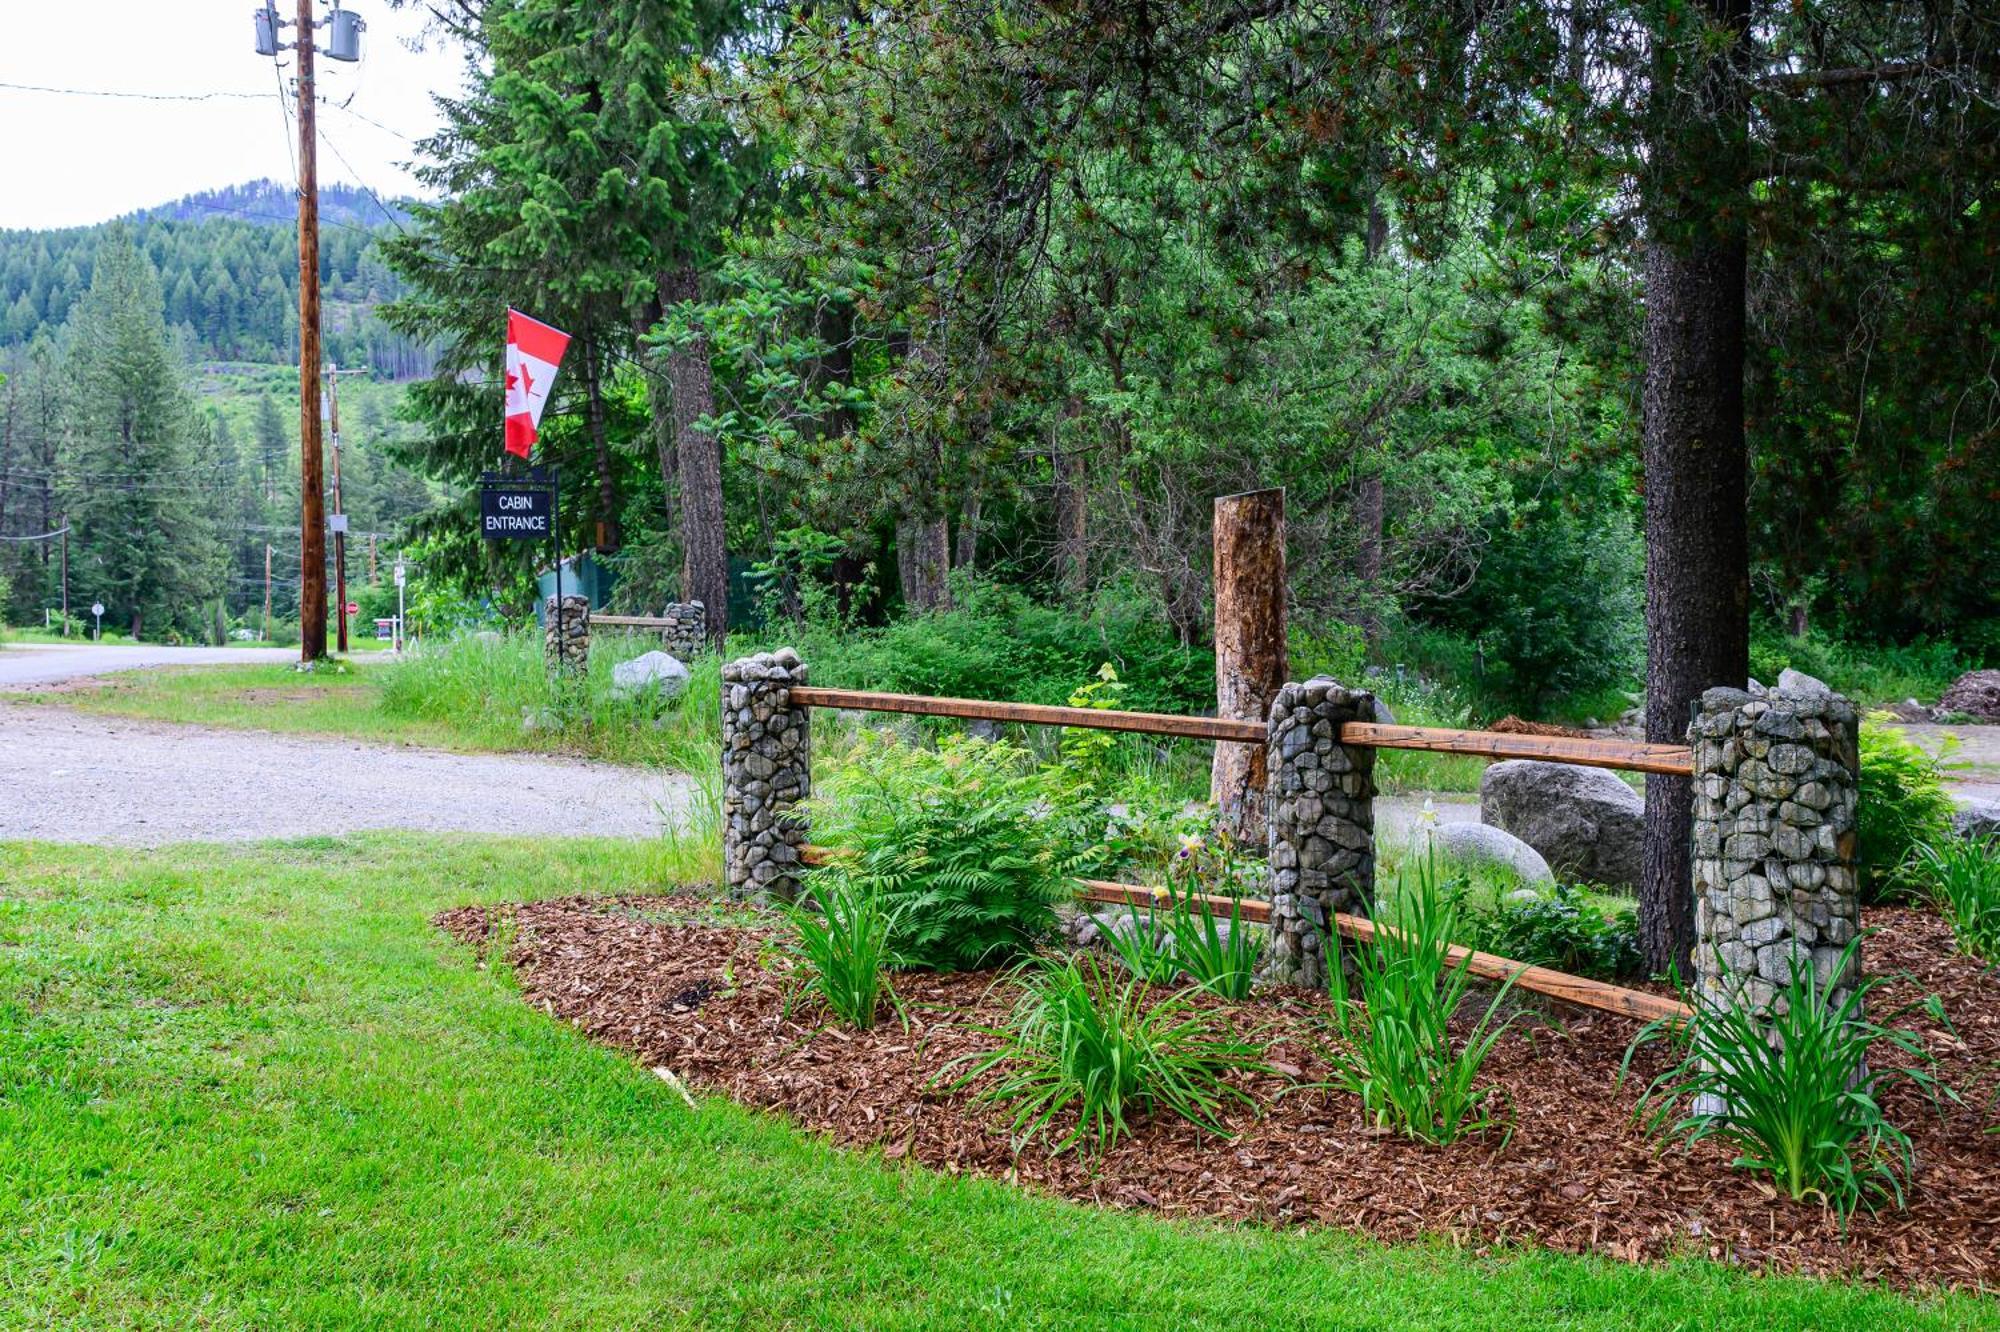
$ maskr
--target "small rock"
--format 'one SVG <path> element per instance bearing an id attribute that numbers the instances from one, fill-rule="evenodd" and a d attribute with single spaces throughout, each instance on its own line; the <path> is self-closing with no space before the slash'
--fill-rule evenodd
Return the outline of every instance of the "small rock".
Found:
<path id="1" fill-rule="evenodd" d="M 615 698 L 631 698 L 650 691 L 656 691 L 660 702 L 672 701 L 686 688 L 691 676 L 687 666 L 678 659 L 662 651 L 656 650 L 615 666 L 612 672 L 611 696 Z"/>
<path id="2" fill-rule="evenodd" d="M 1547 862 L 1534 848 L 1500 828 L 1474 823 L 1445 823 L 1434 826 L 1429 833 L 1431 843 L 1439 853 L 1463 863 L 1491 865 L 1510 871 L 1529 884 L 1553 883 L 1554 876 Z"/>

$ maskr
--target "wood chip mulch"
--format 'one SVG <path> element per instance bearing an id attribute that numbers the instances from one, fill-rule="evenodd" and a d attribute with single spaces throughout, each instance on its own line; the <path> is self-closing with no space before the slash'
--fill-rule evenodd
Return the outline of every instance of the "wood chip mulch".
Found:
<path id="1" fill-rule="evenodd" d="M 1911 974 L 1893 999 L 1939 994 L 1956 1032 L 1908 1018 L 1965 1102 L 1938 1112 L 1900 1084 L 1885 1096 L 1891 1118 L 1911 1134 L 1919 1161 L 1906 1212 L 1858 1213 L 1845 1228 L 1820 1205 L 1782 1200 L 1719 1144 L 1659 1150 L 1631 1122 L 1639 1088 L 1665 1065 L 1661 1046 L 1640 1051 L 1623 1086 L 1618 1067 L 1637 1024 L 1577 1010 L 1525 1014 L 1488 1060 L 1486 1077 L 1512 1102 L 1512 1133 L 1437 1149 L 1369 1129 L 1347 1094 L 1285 1088 L 1325 1077 L 1319 1046 L 1324 1000 L 1299 991 L 1218 1007 L 1238 1032 L 1261 1032 L 1278 1073 L 1244 1080 L 1259 1109 L 1230 1114 L 1231 1141 L 1171 1119 L 1152 1122 L 1099 1160 L 1012 1144 L 1000 1111 L 934 1085 L 944 1064 L 989 1043 L 968 1027 L 1002 1020 L 1017 992 L 996 974 L 897 976 L 908 1026 L 890 1016 L 868 1034 L 832 1027 L 806 1006 L 785 1013 L 790 984 L 767 917 L 685 898 L 555 900 L 499 910 L 516 925 L 508 955 L 527 1001 L 690 1085 L 778 1111 L 844 1145 L 878 1148 L 884 1158 L 999 1178 L 1080 1201 L 1261 1224 L 1325 1224 L 1392 1239 L 1436 1234 L 1472 1248 L 1531 1244 L 1637 1261 L 1691 1253 L 1757 1269 L 1878 1280 L 1899 1287 L 1989 1287 L 2000 1282 L 2000 1135 L 1991 1133 L 2000 1049 L 2000 976 L 1953 951 L 1949 928 L 1927 912 L 1871 910 L 1870 969 Z M 498 914 L 470 907 L 439 915 L 440 927 L 483 950 Z"/>
<path id="2" fill-rule="evenodd" d="M 1552 723 L 1530 721 L 1510 714 L 1494 722 L 1485 729 L 1494 733 L 1544 737 L 1595 738 L 1594 731 Z"/>

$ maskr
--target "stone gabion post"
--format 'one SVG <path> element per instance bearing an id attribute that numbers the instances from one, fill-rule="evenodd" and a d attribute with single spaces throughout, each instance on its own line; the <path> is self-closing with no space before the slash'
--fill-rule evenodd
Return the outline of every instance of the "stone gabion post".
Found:
<path id="1" fill-rule="evenodd" d="M 1372 904 L 1374 883 L 1373 748 L 1343 746 L 1337 739 L 1342 722 L 1374 719 L 1374 698 L 1321 675 L 1307 682 L 1284 684 L 1271 704 L 1267 744 L 1269 861 L 1272 873 L 1271 945 L 1266 966 L 1266 979 L 1318 988 L 1328 984 L 1327 951 L 1337 949 L 1331 918 L 1334 912 L 1366 912 Z"/>
<path id="2" fill-rule="evenodd" d="M 587 670 L 590 636 L 590 614 L 588 597 L 565 595 L 559 608 L 555 596 L 545 601 L 545 659 L 550 673 L 567 672 L 580 676 Z"/>
<path id="3" fill-rule="evenodd" d="M 666 604 L 661 617 L 668 622 L 661 630 L 661 648 L 671 655 L 684 661 L 704 651 L 706 647 L 706 605 L 699 599 L 691 602 Z"/>
<path id="4" fill-rule="evenodd" d="M 729 662 L 722 670 L 724 864 L 728 890 L 733 898 L 760 896 L 789 901 L 797 897 L 802 867 L 798 850 L 806 842 L 807 824 L 797 807 L 810 793 L 810 710 L 790 704 L 790 687 L 807 683 L 807 668 L 790 647 Z"/>
<path id="5" fill-rule="evenodd" d="M 1769 1012 L 1780 1002 L 1795 957 L 1823 986 L 1832 977 L 1842 952 L 1859 932 L 1858 876 L 1855 861 L 1858 740 L 1856 711 L 1845 699 L 1825 691 L 1713 688 L 1703 693 L 1688 735 L 1694 750 L 1693 884 L 1696 922 L 1694 957 L 1696 991 L 1705 1005 L 1744 1004 Z M 1835 1001 L 1860 978 L 1852 973 L 1837 979 Z"/>

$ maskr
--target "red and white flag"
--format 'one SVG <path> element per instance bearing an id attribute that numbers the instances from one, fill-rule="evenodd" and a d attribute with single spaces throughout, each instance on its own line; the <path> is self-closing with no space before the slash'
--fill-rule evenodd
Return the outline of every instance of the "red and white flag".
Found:
<path id="1" fill-rule="evenodd" d="M 538 437 L 539 420 L 570 335 L 509 308 L 505 363 L 505 451 L 527 459 Z"/>

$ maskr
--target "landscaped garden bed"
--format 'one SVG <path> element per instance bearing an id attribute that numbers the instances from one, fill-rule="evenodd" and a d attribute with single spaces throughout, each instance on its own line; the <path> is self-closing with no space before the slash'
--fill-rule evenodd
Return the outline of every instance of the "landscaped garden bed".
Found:
<path id="1" fill-rule="evenodd" d="M 1238 1005 L 1197 995 L 1235 1037 L 1256 1041 L 1271 1072 L 1230 1075 L 1253 1104 L 1222 1107 L 1227 1139 L 1161 1114 L 1103 1153 L 1053 1151 L 1044 1139 L 1016 1144 L 1006 1109 L 977 1099 L 978 1086 L 949 1091 L 952 1061 L 991 1049 L 1020 992 L 1007 972 L 902 972 L 893 978 L 900 1013 L 863 1032 L 829 1022 L 820 1006 L 800 998 L 776 916 L 694 897 L 563 899 L 506 909 L 462 908 L 439 916 L 441 926 L 482 950 L 501 939 L 526 1001 L 694 1087 L 784 1113 L 807 1128 L 931 1168 L 995 1176 L 1081 1201 L 1259 1224 L 1327 1224 L 1386 1238 L 1442 1235 L 1469 1246 L 1538 1245 L 1636 1260 L 1691 1253 L 1758 1268 L 1875 1279 L 1901 1286 L 1990 1286 L 2000 1274 L 2000 1136 L 1989 1132 L 2000 1052 L 2000 978 L 1954 949 L 1951 931 L 1934 913 L 1902 908 L 1870 909 L 1869 971 L 1908 974 L 1879 993 L 1884 1008 L 1931 993 L 1940 997 L 1950 1030 L 1915 1012 L 1904 1017 L 1963 1101 L 1935 1109 L 1914 1086 L 1891 1081 L 1879 1091 L 1886 1113 L 1911 1136 L 1916 1164 L 1904 1209 L 1850 1215 L 1783 1198 L 1759 1175 L 1731 1168 L 1733 1151 L 1714 1141 L 1663 1148 L 1633 1120 L 1641 1089 L 1670 1062 L 1662 1046 L 1641 1047 L 1622 1083 L 1619 1070 L 1637 1025 L 1608 1015 L 1533 1014 L 1501 1035 L 1481 1078 L 1501 1092 L 1510 1128 L 1433 1148 L 1370 1126 L 1353 1096 L 1310 1086 L 1328 1078 L 1329 1001 L 1305 990 L 1275 990 Z M 1878 1073 L 1898 1052 L 1877 1046 Z"/>

